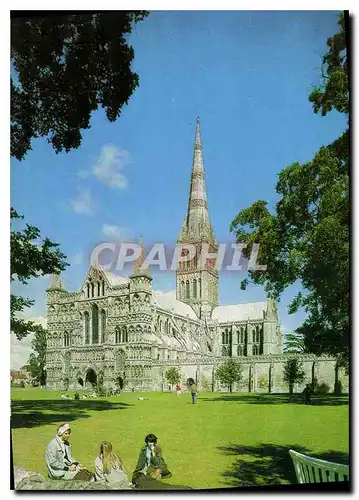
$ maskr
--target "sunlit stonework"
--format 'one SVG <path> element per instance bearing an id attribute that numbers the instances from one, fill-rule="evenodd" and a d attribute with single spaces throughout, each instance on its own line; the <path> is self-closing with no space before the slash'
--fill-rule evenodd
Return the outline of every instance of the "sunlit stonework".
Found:
<path id="1" fill-rule="evenodd" d="M 204 267 L 198 261 L 202 244 L 208 244 L 211 252 L 218 248 L 209 217 L 199 120 L 197 118 L 193 164 L 187 214 L 183 223 L 178 242 L 195 244 L 197 250 L 195 259 L 190 263 L 182 263 L 176 273 L 176 291 L 165 293 L 153 290 L 150 272 L 141 270 L 141 255 L 128 279 L 106 271 L 90 268 L 80 290 L 76 292 L 66 291 L 59 276 L 54 276 L 47 292 L 47 388 L 64 390 L 88 387 L 101 378 L 105 387 L 127 390 L 158 391 L 169 389 L 164 374 L 169 365 L 178 367 L 182 374 L 182 385 L 189 376 L 195 378 L 201 391 L 222 390 L 215 376 L 215 369 L 228 355 L 239 359 L 243 368 L 243 378 L 233 389 L 245 392 L 281 392 L 289 390 L 283 383 L 283 365 L 288 355 L 282 353 L 282 339 L 276 303 L 272 300 L 223 306 L 218 305 L 219 276 L 209 260 Z M 323 380 L 332 390 L 337 373 L 334 359 L 319 359 L 312 355 L 301 355 L 306 376 L 303 385 L 316 379 L 319 385 Z M 343 378 L 344 389 L 347 381 Z"/>

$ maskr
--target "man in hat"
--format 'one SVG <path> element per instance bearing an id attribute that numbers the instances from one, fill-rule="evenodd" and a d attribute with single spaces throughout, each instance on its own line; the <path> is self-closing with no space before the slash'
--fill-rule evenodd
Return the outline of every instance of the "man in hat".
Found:
<path id="1" fill-rule="evenodd" d="M 58 427 L 57 434 L 50 442 L 47 447 L 45 455 L 45 459 L 49 477 L 53 479 L 76 480 L 90 480 L 91 474 L 83 468 L 83 466 L 72 457 L 71 448 L 69 441 L 71 430 L 68 423 L 64 423 Z"/>

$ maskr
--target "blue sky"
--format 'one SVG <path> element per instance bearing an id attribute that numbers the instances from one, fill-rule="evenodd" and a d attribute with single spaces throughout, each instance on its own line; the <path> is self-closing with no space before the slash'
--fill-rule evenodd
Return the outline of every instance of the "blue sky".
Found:
<path id="1" fill-rule="evenodd" d="M 134 29 L 130 41 L 135 50 L 134 70 L 140 75 L 140 84 L 117 123 L 109 123 L 101 109 L 93 115 L 90 130 L 84 131 L 82 145 L 78 150 L 57 155 L 43 138 L 35 141 L 24 162 L 12 162 L 12 205 L 25 216 L 26 221 L 39 227 L 43 235 L 59 242 L 71 265 L 64 275 L 65 285 L 71 290 L 79 288 L 86 274 L 89 252 L 97 243 L 114 238 L 137 238 L 141 233 L 148 244 L 159 241 L 173 243 L 177 238 L 187 207 L 196 117 L 200 116 L 210 216 L 218 242 L 231 242 L 235 239 L 229 233 L 229 224 L 238 212 L 258 199 L 267 200 L 271 207 L 276 202 L 275 185 L 279 170 L 295 161 L 304 162 L 311 159 L 320 146 L 331 142 L 346 128 L 345 118 L 333 112 L 324 118 L 314 114 L 308 98 L 312 85 L 320 82 L 321 55 L 325 50 L 326 39 L 337 31 L 336 12 L 315 11 L 307 12 L 203 12 L 154 12 Z M 220 299 L 222 304 L 263 300 L 265 295 L 261 287 L 250 286 L 244 293 L 238 286 L 244 274 L 224 273 L 221 278 Z M 34 298 L 37 302 L 27 316 L 45 315 L 45 292 L 48 278 L 32 280 L 25 288 L 14 286 L 14 291 Z M 295 286 L 283 295 L 278 307 L 284 331 L 290 331 L 303 321 L 303 312 L 288 317 L 286 307 L 296 291 Z M 174 288 L 175 278 L 171 273 L 155 273 L 153 286 L 164 291 Z"/>

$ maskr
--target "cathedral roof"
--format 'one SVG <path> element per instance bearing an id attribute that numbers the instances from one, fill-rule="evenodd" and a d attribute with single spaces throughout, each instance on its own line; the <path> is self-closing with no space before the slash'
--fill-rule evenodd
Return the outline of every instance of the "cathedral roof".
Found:
<path id="1" fill-rule="evenodd" d="M 190 319 L 198 320 L 197 316 L 191 306 L 183 302 L 176 299 L 176 292 L 177 291 L 173 290 L 169 292 L 153 291 L 154 304 L 161 308 L 170 312 L 173 310 L 174 313 L 184 316 L 188 315 Z"/>
<path id="2" fill-rule="evenodd" d="M 129 282 L 129 279 L 112 273 L 106 270 L 107 271 L 103 270 L 102 271 L 108 280 L 111 286 L 121 285 L 125 284 Z"/>
<path id="3" fill-rule="evenodd" d="M 228 305 L 220 306 L 215 307 L 212 314 L 212 319 L 221 322 L 239 321 L 249 319 L 249 320 L 262 319 L 264 318 L 264 314 L 267 308 L 267 302 L 256 302 L 254 303 L 244 303 L 232 305 Z"/>

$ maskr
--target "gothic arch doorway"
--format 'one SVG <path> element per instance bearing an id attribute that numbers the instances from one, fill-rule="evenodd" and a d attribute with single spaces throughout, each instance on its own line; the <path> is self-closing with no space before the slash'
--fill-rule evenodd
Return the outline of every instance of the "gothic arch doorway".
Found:
<path id="1" fill-rule="evenodd" d="M 89 386 L 90 383 L 92 387 L 96 387 L 97 383 L 97 376 L 95 371 L 91 368 L 87 370 L 85 381 L 86 387 L 90 387 Z"/>

